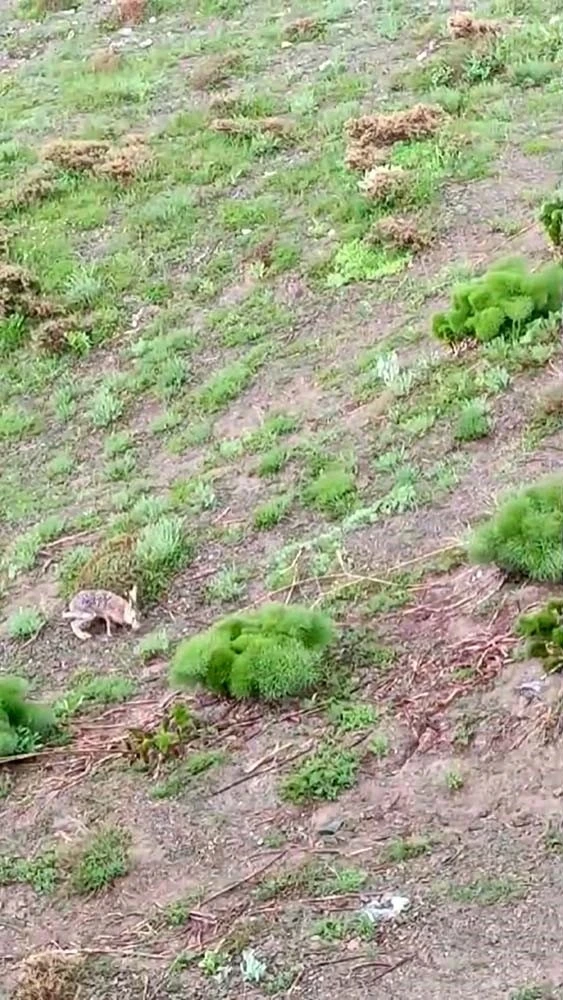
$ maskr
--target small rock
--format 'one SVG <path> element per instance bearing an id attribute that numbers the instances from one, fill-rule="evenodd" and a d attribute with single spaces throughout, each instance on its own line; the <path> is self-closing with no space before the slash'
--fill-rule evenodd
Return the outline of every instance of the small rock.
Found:
<path id="1" fill-rule="evenodd" d="M 311 825 L 313 832 L 319 835 L 334 835 L 344 824 L 344 818 L 336 808 L 332 806 L 325 806 L 317 810 L 313 815 L 311 819 Z"/>
<path id="2" fill-rule="evenodd" d="M 332 66 L 332 60 L 328 59 L 321 63 L 318 68 L 319 72 L 322 72 L 328 69 Z"/>
<path id="3" fill-rule="evenodd" d="M 374 923 L 380 923 L 387 922 L 394 919 L 410 906 L 410 898 L 402 896 L 386 894 L 378 898 L 371 899 L 360 911 L 360 914 L 365 916 Z"/>
<path id="4" fill-rule="evenodd" d="M 529 701 L 531 701 L 535 698 L 541 700 L 542 696 L 542 692 L 544 684 L 542 680 L 538 679 L 525 681 L 517 687 L 517 693 L 521 695 Z"/>
<path id="5" fill-rule="evenodd" d="M 156 23 L 156 19 L 157 20 L 155 16 L 151 16 L 149 19 L 148 23 L 151 24 L 152 24 Z"/>
<path id="6" fill-rule="evenodd" d="M 145 49 L 153 45 L 153 40 L 150 38 L 148 38 L 143 40 L 139 43 L 139 48 Z"/>
<path id="7" fill-rule="evenodd" d="M 292 43 L 288 40 L 283 40 L 281 43 L 281 47 L 282 49 L 286 49 L 292 47 Z"/>
<path id="8" fill-rule="evenodd" d="M 117 33 L 122 36 L 129 36 L 133 35 L 133 28 L 131 27 L 124 27 L 119 29 Z"/>

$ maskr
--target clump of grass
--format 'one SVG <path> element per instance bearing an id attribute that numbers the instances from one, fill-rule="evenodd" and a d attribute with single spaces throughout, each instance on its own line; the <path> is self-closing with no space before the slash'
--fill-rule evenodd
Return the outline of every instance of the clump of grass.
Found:
<path id="1" fill-rule="evenodd" d="M 159 629 L 147 634 L 137 643 L 136 650 L 136 654 L 145 662 L 161 657 L 165 656 L 169 653 L 171 644 L 170 638 L 164 629 Z"/>
<path id="2" fill-rule="evenodd" d="M 124 702 L 133 694 L 136 688 L 135 682 L 130 678 L 120 675 L 95 675 L 86 670 L 78 673 L 74 676 L 69 690 L 66 695 L 55 704 L 55 712 L 59 720 L 66 720 L 77 714 L 84 708 L 92 705 L 103 706 Z"/>
<path id="3" fill-rule="evenodd" d="M 451 37 L 455 39 L 469 39 L 482 38 L 488 35 L 497 35 L 500 31 L 500 26 L 498 22 L 486 19 L 475 18 L 469 11 L 455 11 L 448 19 L 448 30 Z"/>
<path id="4" fill-rule="evenodd" d="M 83 958 L 58 949 L 42 950 L 26 956 L 20 968 L 18 983 L 12 1000 L 46 1000 L 70 1000 L 79 990 L 78 981 L 83 964 Z"/>
<path id="5" fill-rule="evenodd" d="M 208 750 L 194 751 L 187 759 L 178 764 L 164 780 L 156 784 L 151 790 L 151 797 L 157 799 L 175 798 L 192 785 L 196 777 L 217 766 L 225 761 L 226 755 L 223 750 Z"/>
<path id="6" fill-rule="evenodd" d="M 30 859 L 10 856 L 0 857 L 0 887 L 12 884 L 29 884 L 37 893 L 45 893 L 52 892 L 56 886 L 60 876 L 59 861 L 54 851 L 49 851 Z"/>
<path id="7" fill-rule="evenodd" d="M 389 165 L 381 165 L 370 169 L 358 183 L 358 187 L 362 194 L 371 201 L 382 206 L 393 206 L 402 200 L 408 189 L 411 179 L 408 171 L 399 166 Z"/>
<path id="8" fill-rule="evenodd" d="M 182 519 L 174 515 L 164 515 L 143 526 L 137 534 L 120 534 L 103 542 L 92 554 L 80 571 L 76 580 L 78 589 L 107 589 L 123 595 L 137 584 L 140 605 L 156 600 L 165 589 L 171 577 L 190 561 L 193 549 Z"/>
<path id="9" fill-rule="evenodd" d="M 508 498 L 488 521 L 475 530 L 469 541 L 469 555 L 474 561 L 482 563 L 494 563 L 507 572 L 539 581 L 559 582 L 563 580 L 563 479 L 554 477 L 546 479 L 524 489 Z"/>
<path id="10" fill-rule="evenodd" d="M 239 53 L 233 51 L 210 55 L 197 64 L 190 77 L 191 85 L 197 90 L 212 90 L 224 85 L 231 75 L 241 67 L 241 57 Z"/>
<path id="11" fill-rule="evenodd" d="M 293 496 L 288 493 L 286 494 L 281 494 L 272 498 L 256 508 L 253 513 L 253 524 L 256 529 L 261 530 L 268 530 L 280 523 L 288 513 L 292 503 Z"/>
<path id="12" fill-rule="evenodd" d="M 543 203 L 540 213 L 540 221 L 553 247 L 560 251 L 563 244 L 563 191 L 553 193 L 550 199 Z"/>
<path id="13" fill-rule="evenodd" d="M 28 700 L 28 683 L 20 677 L 7 675 L 0 678 L 0 758 L 37 749 L 54 728 L 55 724 L 54 714 L 48 706 L 33 702 Z"/>
<path id="14" fill-rule="evenodd" d="M 366 703 L 356 702 L 334 702 L 329 709 L 329 718 L 338 731 L 342 732 L 357 731 L 368 728 L 376 724 L 378 720 L 378 711 L 371 705 Z"/>
<path id="15" fill-rule="evenodd" d="M 454 433 L 455 439 L 459 441 L 470 441 L 479 439 L 487 436 L 490 432 L 491 424 L 488 405 L 486 401 L 481 399 L 475 399 L 463 403 L 458 412 Z"/>
<path id="16" fill-rule="evenodd" d="M 226 617 L 206 631 L 180 644 L 173 660 L 171 678 L 172 684 L 190 687 L 199 684 L 215 692 L 237 698 L 260 697 L 270 701 L 301 695 L 313 689 L 321 681 L 322 655 L 331 639 L 333 632 L 330 620 L 320 612 L 293 605 L 271 604 L 254 611 Z"/>
<path id="17" fill-rule="evenodd" d="M 520 616 L 517 623 L 517 633 L 526 638 L 526 655 L 530 657 L 536 657 L 542 660 L 542 664 L 546 672 L 560 672 L 563 668 L 563 600 L 553 599 L 537 611 Z"/>
<path id="18" fill-rule="evenodd" d="M 460 771 L 456 768 L 451 768 L 446 772 L 445 779 L 448 790 L 453 793 L 461 790 L 464 785 L 464 778 Z"/>
<path id="19" fill-rule="evenodd" d="M 212 601 L 227 602 L 233 602 L 241 598 L 244 594 L 246 589 L 247 577 L 246 572 L 239 567 L 232 565 L 223 567 L 210 581 L 206 588 L 207 597 Z"/>
<path id="20" fill-rule="evenodd" d="M 434 134 L 444 121 L 444 113 L 441 108 L 419 104 L 409 109 L 388 114 L 365 115 L 359 118 L 349 120 L 346 124 L 346 131 L 349 142 L 346 154 L 346 163 L 351 168 L 363 171 L 372 169 L 380 159 L 379 150 L 401 140 L 420 139 Z"/>
<path id="21" fill-rule="evenodd" d="M 542 393 L 539 403 L 539 408 L 543 415 L 548 416 L 559 415 L 563 413 L 563 379 L 557 379 L 546 386 Z"/>
<path id="22" fill-rule="evenodd" d="M 338 247 L 330 263 L 330 270 L 326 278 L 327 288 L 338 288 L 354 282 L 367 282 L 394 275 L 402 270 L 408 264 L 410 257 L 406 252 L 390 251 L 380 246 L 371 246 L 360 239 L 354 239 Z"/>
<path id="23" fill-rule="evenodd" d="M 43 626 L 46 620 L 43 614 L 37 608 L 22 607 L 11 615 L 6 624 L 7 633 L 11 639 L 22 640 L 27 639 L 39 632 Z"/>
<path id="24" fill-rule="evenodd" d="M 307 16 L 296 19 L 286 26 L 284 30 L 284 36 L 288 41 L 293 42 L 309 41 L 322 37 L 326 30 L 326 22 L 315 17 Z"/>
<path id="25" fill-rule="evenodd" d="M 390 842 L 385 849 L 385 856 L 388 861 L 396 863 L 405 862 L 421 856 L 429 852 L 430 848 L 430 843 L 427 838 L 412 836 L 411 837 L 399 838 Z"/>
<path id="26" fill-rule="evenodd" d="M 61 560 L 57 567 L 57 578 L 59 586 L 59 592 L 64 598 L 68 598 L 74 594 L 79 589 L 77 582 L 84 567 L 92 557 L 92 549 L 87 546 L 77 546 L 66 553 Z"/>
<path id="27" fill-rule="evenodd" d="M 320 800 L 331 801 L 336 800 L 343 791 L 353 786 L 355 782 L 360 762 L 358 753 L 329 744 L 307 758 L 289 775 L 282 782 L 280 792 L 282 798 L 295 804 L 301 804 Z"/>
<path id="28" fill-rule="evenodd" d="M 131 839 L 129 833 L 121 828 L 108 826 L 101 829 L 85 844 L 75 861 L 71 875 L 71 886 L 78 894 L 87 895 L 96 893 L 114 884 L 117 879 L 127 874 L 130 868 L 130 856 L 129 851 Z"/>
<path id="29" fill-rule="evenodd" d="M 421 228 L 416 219 L 402 216 L 387 216 L 375 222 L 365 240 L 372 245 L 380 243 L 390 249 L 417 252 L 427 246 L 430 241 L 431 236 L 429 232 Z"/>
<path id="30" fill-rule="evenodd" d="M 484 343 L 501 336 L 517 339 L 524 335 L 532 321 L 547 316 L 560 310 L 563 300 L 563 268 L 556 264 L 548 265 L 532 273 L 522 258 L 512 258 L 498 263 L 483 276 L 459 285 L 454 289 L 452 305 L 449 311 L 436 314 L 433 318 L 433 331 L 438 338 L 452 344 L 470 337 Z"/>
<path id="31" fill-rule="evenodd" d="M 330 518 L 341 518 L 350 511 L 356 501 L 357 489 L 354 475 L 342 464 L 334 463 L 321 471 L 305 488 L 303 492 L 303 502 L 307 505 L 315 508 Z"/>
<path id="32" fill-rule="evenodd" d="M 273 447 L 261 455 L 257 470 L 258 475 L 264 478 L 273 476 L 280 472 L 287 463 L 289 456 L 287 449 L 280 445 Z"/>

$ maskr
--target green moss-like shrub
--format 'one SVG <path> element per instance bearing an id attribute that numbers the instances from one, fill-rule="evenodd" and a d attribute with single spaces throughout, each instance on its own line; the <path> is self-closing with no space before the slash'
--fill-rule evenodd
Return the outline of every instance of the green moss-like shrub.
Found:
<path id="1" fill-rule="evenodd" d="M 550 241 L 554 247 L 560 249 L 563 243 L 563 191 L 554 194 L 552 198 L 543 204 L 540 211 L 540 221 Z"/>
<path id="2" fill-rule="evenodd" d="M 199 684 L 218 694 L 241 698 L 260 697 L 270 701 L 301 695 L 314 688 L 321 678 L 323 652 L 333 636 L 332 623 L 323 613 L 296 605 L 268 604 L 255 611 L 226 617 L 204 632 L 185 641 L 178 647 L 171 667 L 171 682 L 175 685 L 189 687 Z"/>
<path id="3" fill-rule="evenodd" d="M 546 606 L 533 613 L 522 615 L 519 619 L 517 625 L 517 633 L 526 638 L 526 654 L 531 657 L 536 657 L 542 660 L 545 672 L 553 672 L 563 670 L 563 600 L 551 600 Z"/>
<path id="4" fill-rule="evenodd" d="M 474 532 L 469 544 L 469 554 L 474 561 L 485 563 L 495 563 L 502 569 L 534 580 L 555 582 L 563 580 L 563 478 L 549 478 L 524 489 L 508 498 L 491 518 Z"/>
<path id="5" fill-rule="evenodd" d="M 5 676 L 0 678 L 0 758 L 36 749 L 55 726 L 53 713 L 48 706 L 32 702 L 27 700 L 28 685 L 26 681 L 16 676 Z"/>
<path id="6" fill-rule="evenodd" d="M 451 309 L 433 316 L 433 331 L 438 339 L 453 343 L 472 338 L 480 342 L 488 342 L 499 336 L 517 338 L 523 336 L 532 321 L 549 315 L 559 310 L 563 302 L 563 268 L 556 264 L 548 264 L 534 273 L 530 272 L 526 262 L 520 258 L 513 258 L 497 263 L 483 276 L 458 285 L 454 290 Z"/>

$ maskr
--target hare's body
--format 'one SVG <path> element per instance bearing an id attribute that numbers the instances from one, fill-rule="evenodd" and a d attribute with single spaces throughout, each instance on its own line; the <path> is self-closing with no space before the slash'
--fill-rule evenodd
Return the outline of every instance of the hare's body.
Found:
<path id="1" fill-rule="evenodd" d="M 110 623 L 121 625 L 129 625 L 134 631 L 139 628 L 136 607 L 136 588 L 133 588 L 127 600 L 108 590 L 86 590 L 78 592 L 70 601 L 69 610 L 63 613 L 63 617 L 70 620 L 71 629 L 79 639 L 84 640 L 91 638 L 90 633 L 84 629 L 93 624 L 96 619 L 105 620 L 107 636 L 112 636 Z"/>

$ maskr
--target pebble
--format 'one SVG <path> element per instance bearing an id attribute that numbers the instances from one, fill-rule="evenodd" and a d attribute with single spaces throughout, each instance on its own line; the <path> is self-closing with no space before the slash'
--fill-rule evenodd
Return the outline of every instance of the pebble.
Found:
<path id="1" fill-rule="evenodd" d="M 143 40 L 139 43 L 139 47 L 144 49 L 149 47 L 152 46 L 153 42 L 152 38 L 148 38 Z"/>

